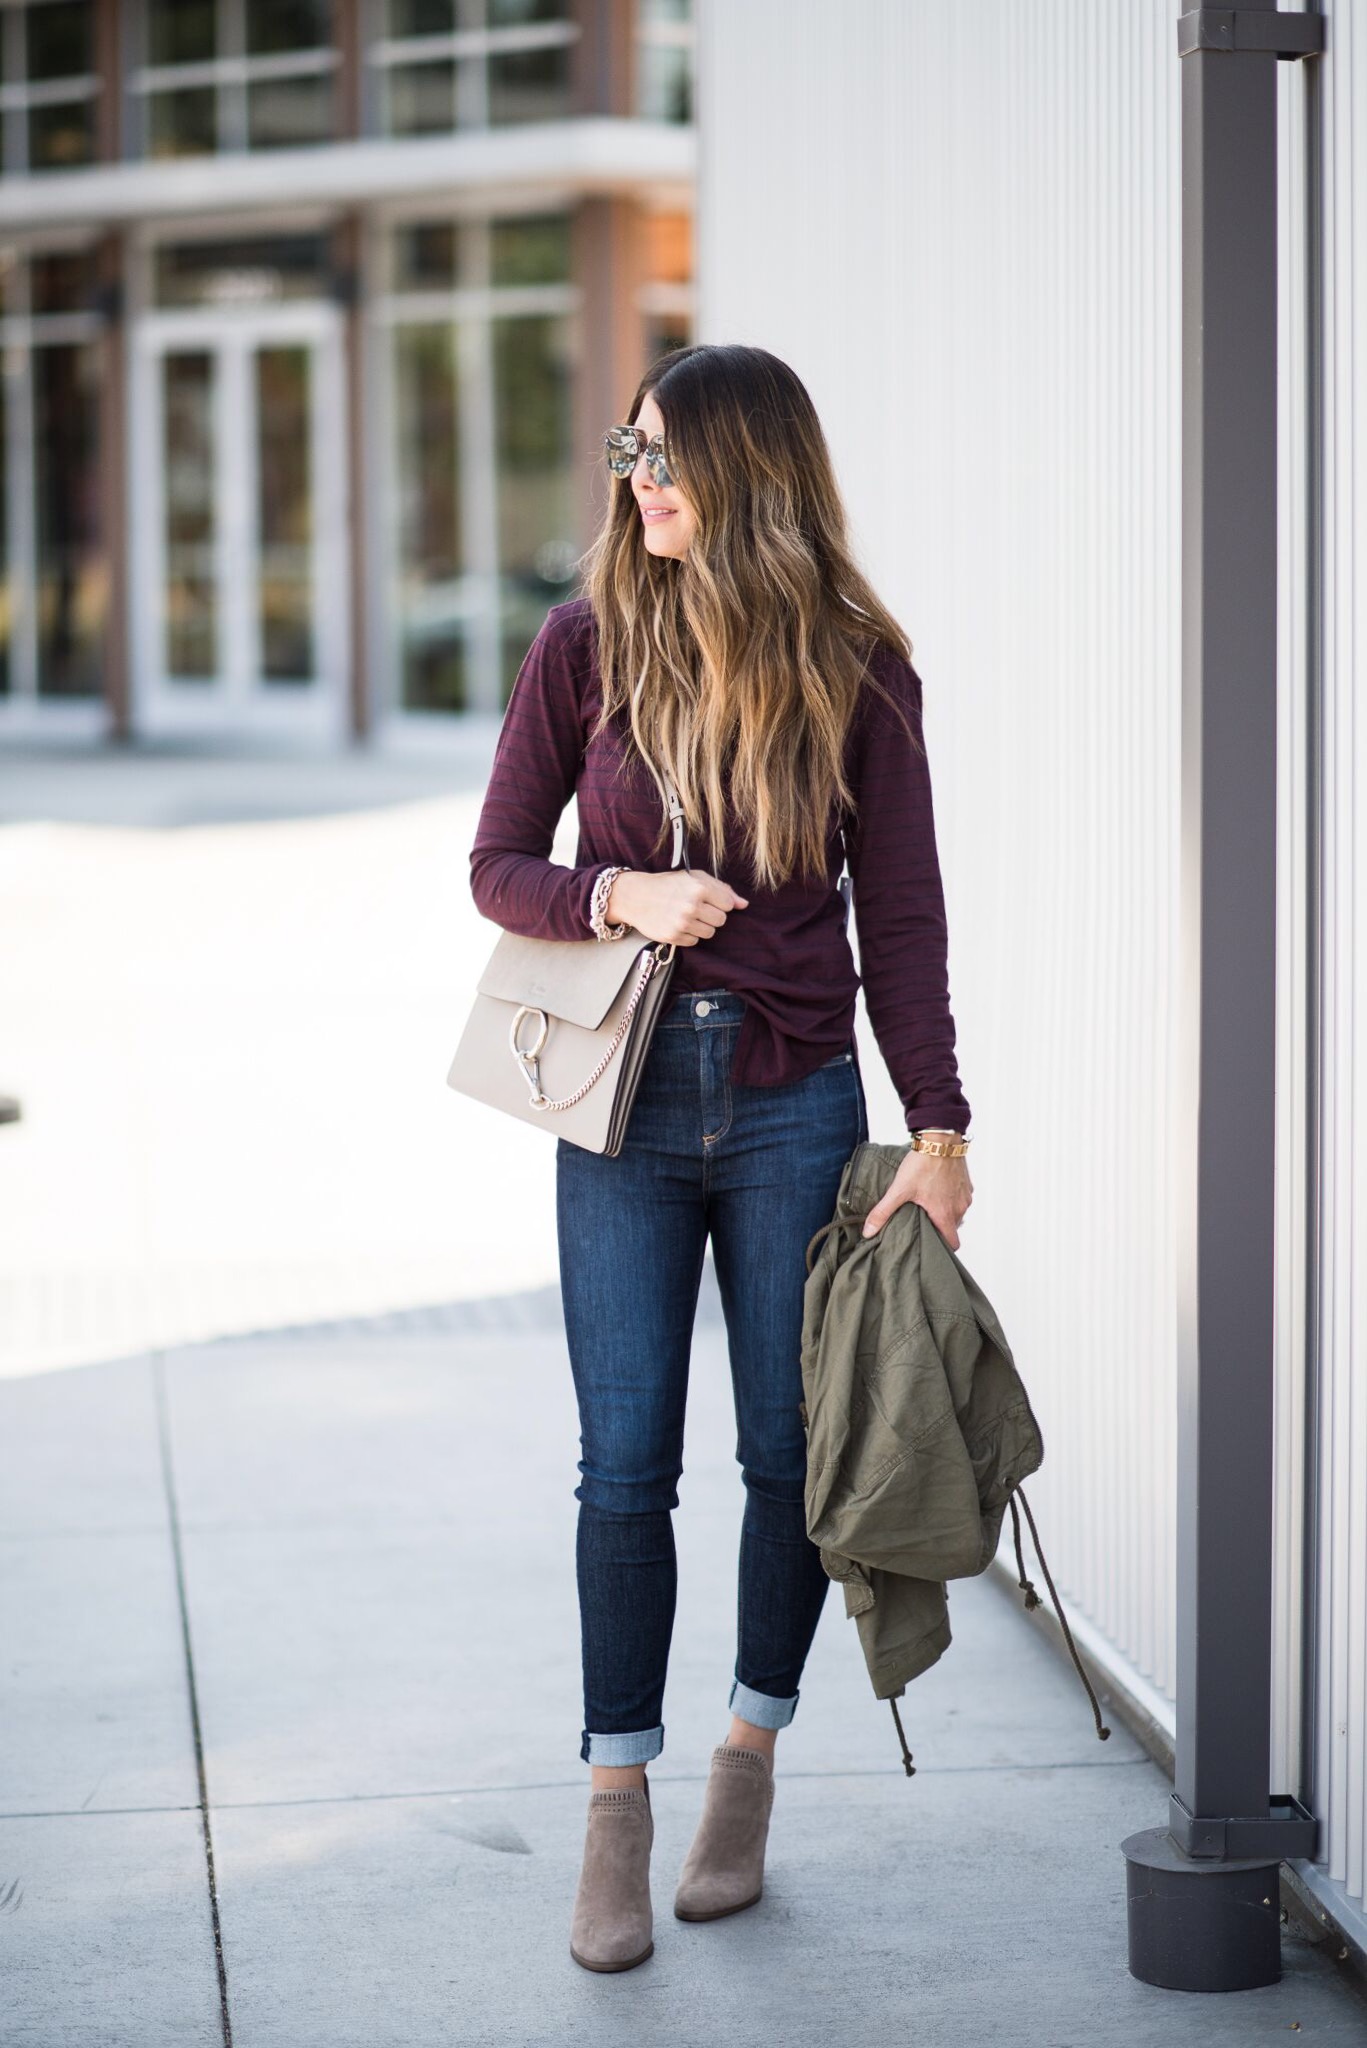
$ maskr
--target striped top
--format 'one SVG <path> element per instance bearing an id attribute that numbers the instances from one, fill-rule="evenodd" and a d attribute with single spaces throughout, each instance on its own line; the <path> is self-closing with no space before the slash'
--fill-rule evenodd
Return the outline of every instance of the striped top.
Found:
<path id="1" fill-rule="evenodd" d="M 970 1110 L 959 1081 L 947 972 L 947 928 L 927 762 L 877 692 L 864 690 L 847 735 L 845 761 L 856 807 L 844 817 L 832 801 L 824 881 L 794 880 L 777 890 L 760 888 L 729 819 L 719 877 L 748 899 L 711 938 L 676 948 L 671 994 L 725 987 L 746 999 L 729 1077 L 738 1084 L 772 1085 L 802 1078 L 849 1045 L 861 979 L 873 1032 L 902 1102 L 908 1130 L 927 1125 L 967 1132 Z M 589 937 L 592 885 L 606 866 L 667 870 L 673 849 L 661 797 L 642 763 L 624 761 L 622 713 L 586 748 L 601 702 L 594 619 L 588 599 L 553 606 L 518 674 L 506 710 L 470 857 L 473 900 L 484 917 L 520 935 L 565 940 Z M 869 664 L 921 737 L 923 690 L 913 667 L 880 647 Z M 548 858 L 560 817 L 572 796 L 577 800 L 578 843 L 575 866 L 558 865 Z M 863 976 L 855 967 L 837 884 L 848 857 Z M 715 873 L 690 834 L 685 851 L 689 864 Z"/>

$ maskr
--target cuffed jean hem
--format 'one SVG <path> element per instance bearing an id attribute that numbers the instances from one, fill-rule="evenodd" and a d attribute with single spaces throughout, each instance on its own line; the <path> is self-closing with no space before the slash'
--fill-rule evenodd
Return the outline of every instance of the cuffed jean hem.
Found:
<path id="1" fill-rule="evenodd" d="M 792 1721 L 800 1694 L 784 1699 L 763 1694 L 744 1685 L 737 1679 L 733 1683 L 728 1704 L 736 1716 L 757 1727 L 776 1730 L 786 1727 Z"/>
<path id="2" fill-rule="evenodd" d="M 663 1724 L 650 1730 L 603 1734 L 583 1731 L 580 1758 L 593 1765 L 608 1767 L 625 1767 L 645 1764 L 655 1759 L 663 1749 L 664 1729 Z"/>

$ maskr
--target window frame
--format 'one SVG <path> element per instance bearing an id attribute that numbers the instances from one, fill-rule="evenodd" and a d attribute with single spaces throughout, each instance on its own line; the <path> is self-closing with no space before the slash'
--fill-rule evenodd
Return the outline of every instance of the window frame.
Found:
<path id="1" fill-rule="evenodd" d="M 340 135 L 337 84 L 342 55 L 337 40 L 336 10 L 347 0 L 331 0 L 332 39 L 311 49 L 254 56 L 246 50 L 246 0 L 214 0 L 217 55 L 177 64 L 148 63 L 148 0 L 134 0 L 126 26 L 126 59 L 124 68 L 125 154 L 130 159 L 155 162 L 200 161 L 227 154 L 269 155 L 275 153 L 250 144 L 249 90 L 256 85 L 275 81 L 329 75 L 334 83 L 331 126 L 321 140 L 303 139 L 287 147 L 318 148 L 337 141 Z M 154 158 L 149 151 L 151 100 L 156 93 L 209 88 L 214 94 L 216 143 L 213 151 L 187 152 L 185 157 Z"/>
<path id="2" fill-rule="evenodd" d="M 681 22 L 647 20 L 648 0 L 637 0 L 635 35 L 637 59 L 633 92 L 633 112 L 638 119 L 659 121 L 668 126 L 687 126 L 696 121 L 696 51 L 697 41 L 696 16 Z M 643 90 L 645 69 L 642 59 L 646 51 L 682 50 L 688 53 L 690 120 L 685 124 L 648 111 Z"/>
<path id="3" fill-rule="evenodd" d="M 18 276 L 6 310 L 0 314 L 0 373 L 5 383 L 5 434 L 0 456 L 0 488 L 5 494 L 5 557 L 0 566 L 0 583 L 7 584 L 10 606 L 9 687 L 0 698 L 0 730 L 32 720 L 102 724 L 106 713 L 104 674 L 106 650 L 101 650 L 101 681 L 95 693 L 78 696 L 48 695 L 40 689 L 38 556 L 39 516 L 34 357 L 45 346 L 98 345 L 107 332 L 107 318 L 96 308 L 38 315 L 31 310 L 31 265 L 36 258 L 68 252 L 95 252 L 99 238 L 89 230 L 73 229 L 32 235 L 7 234 L 0 239 L 0 261 L 16 263 Z M 101 378 L 101 410 L 111 402 L 107 383 Z"/>
<path id="4" fill-rule="evenodd" d="M 99 161 L 98 100 L 103 86 L 98 71 L 34 82 L 27 79 L 26 14 L 40 7 L 63 4 L 63 0 L 0 0 L 0 36 L 3 40 L 3 72 L 6 83 L 0 84 L 0 125 L 4 133 L 0 148 L 0 168 L 5 176 L 60 175 L 65 168 L 84 168 Z M 33 108 L 81 104 L 91 104 L 91 153 L 81 166 L 31 166 L 28 115 Z M 93 51 L 95 45 L 97 0 L 89 0 Z"/>
<path id="5" fill-rule="evenodd" d="M 558 189 L 540 196 L 537 204 L 490 208 L 405 200 L 376 210 L 367 243 L 365 383 L 370 431 L 366 460 L 380 487 L 370 495 L 366 551 L 375 573 L 369 667 L 377 682 L 377 716 L 396 731 L 454 732 L 469 716 L 501 716 L 504 702 L 494 329 L 500 318 L 550 316 L 569 320 L 576 350 L 582 343 L 583 291 L 573 274 L 555 283 L 495 285 L 492 280 L 492 228 L 497 222 L 563 213 L 572 229 L 576 193 Z M 404 704 L 404 623 L 401 590 L 402 499 L 393 336 L 401 325 L 449 324 L 458 356 L 458 490 L 464 546 L 460 580 L 464 588 L 468 667 L 465 709 L 454 712 Z M 466 280 L 447 289 L 395 290 L 392 259 L 396 231 L 420 222 L 449 223 L 468 231 Z"/>
<path id="6" fill-rule="evenodd" d="M 489 57 L 553 48 L 570 48 L 581 39 L 582 28 L 576 19 L 493 28 L 474 24 L 474 9 L 483 7 L 483 0 L 456 0 L 457 14 L 468 16 L 470 25 L 442 33 L 408 37 L 388 37 L 382 31 L 385 0 L 367 0 L 364 25 L 364 133 L 398 142 L 418 138 L 393 128 L 389 114 L 389 81 L 395 69 L 427 63 L 453 62 L 457 67 L 453 88 L 453 119 L 449 129 L 423 132 L 452 134 L 489 128 Z M 566 119 L 574 113 L 573 106 L 567 106 Z"/>

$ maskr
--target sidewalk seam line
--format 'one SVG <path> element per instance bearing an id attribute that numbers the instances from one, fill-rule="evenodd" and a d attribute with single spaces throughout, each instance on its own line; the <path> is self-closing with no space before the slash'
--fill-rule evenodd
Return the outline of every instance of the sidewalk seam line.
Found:
<path id="1" fill-rule="evenodd" d="M 550 1780 L 524 1783 L 441 1787 L 430 1790 L 367 1793 L 302 1795 L 291 1798 L 215 1802 L 218 1812 L 239 1812 L 327 1804 L 351 1804 L 430 1799 L 461 1799 L 552 1791 L 589 1789 L 576 1780 Z M 918 1766 L 918 1775 L 939 1776 L 978 1774 L 1018 1774 L 1047 1771 L 1097 1770 L 1112 1771 L 1156 1767 L 1146 1754 L 1136 1758 L 1097 1759 L 1058 1763 L 983 1765 Z M 778 1771 L 780 1782 L 834 1783 L 866 1778 L 886 1778 L 893 1782 L 903 1782 L 903 1773 L 886 1765 L 845 1771 Z M 657 1786 L 706 1784 L 706 1772 L 682 1773 L 668 1776 L 651 1772 L 651 1783 Z"/>
<path id="2" fill-rule="evenodd" d="M 172 1456 L 164 1351 L 153 1350 L 149 1357 L 181 1628 L 202 1829 L 224 2048 L 232 2048 L 232 2034 L 217 1887 L 202 1729 L 192 1647 L 178 1505 Z"/>
<path id="3" fill-rule="evenodd" d="M 388 1792 L 319 1794 L 254 1800 L 217 1800 L 212 1809 L 224 1814 L 319 1805 L 372 1803 L 440 1799 L 457 1799 L 583 1789 L 578 1779 L 565 1779 L 522 1783 L 444 1787 Z M 928 1776 L 1134 1769 L 1153 1765 L 1154 1759 L 1143 1755 L 1133 1758 L 1080 1759 L 1030 1764 L 972 1764 L 917 1767 Z M 199 1806 L 174 1805 L 0 1812 L 0 1822 L 64 1818 L 114 1817 L 199 1811 Z M 885 1765 L 851 1770 L 779 1772 L 780 1779 L 793 1782 L 838 1782 L 858 1778 L 901 1779 L 901 1772 Z M 663 1775 L 653 1772 L 651 1782 L 657 1786 L 706 1784 L 706 1772 Z"/>

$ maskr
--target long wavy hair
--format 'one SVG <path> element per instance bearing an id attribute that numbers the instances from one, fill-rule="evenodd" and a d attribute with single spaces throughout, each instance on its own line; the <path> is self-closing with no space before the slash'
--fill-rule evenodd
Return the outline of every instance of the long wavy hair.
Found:
<path id="1" fill-rule="evenodd" d="M 695 516 L 695 537 L 681 559 L 649 554 L 630 483 L 615 479 L 606 516 L 581 565 L 585 593 L 593 608 L 603 695 L 598 731 L 621 709 L 627 713 L 626 760 L 638 755 L 665 796 L 660 769 L 669 770 L 692 830 L 706 838 L 714 871 L 722 859 L 728 794 L 757 883 L 775 889 L 797 874 L 822 875 L 830 804 L 852 804 L 843 764 L 844 742 L 862 689 L 882 689 L 867 665 L 879 644 L 909 662 L 912 644 L 855 564 L 828 446 L 810 396 L 791 367 L 761 348 L 739 345 L 699 345 L 670 351 L 647 369 L 626 417 L 633 424 L 648 393 L 661 411 L 670 472 Z"/>

